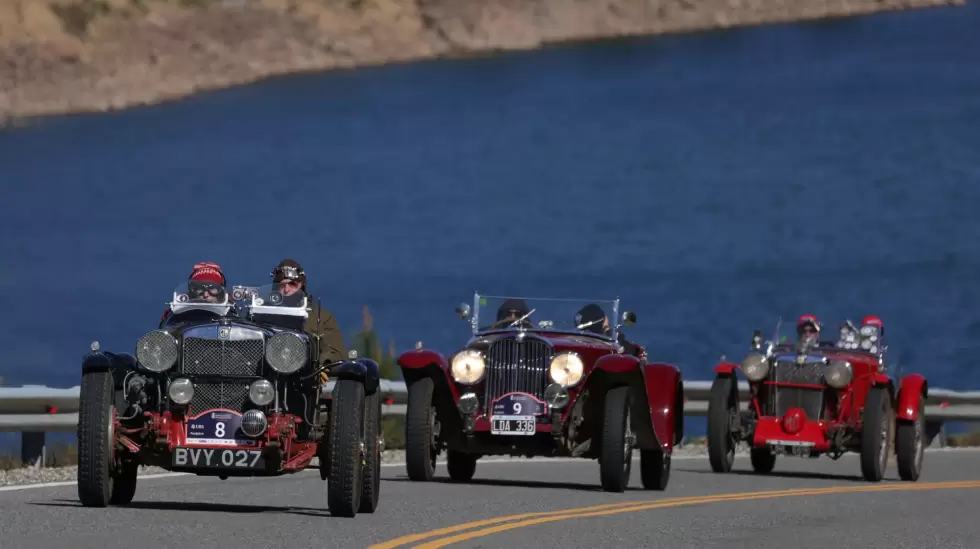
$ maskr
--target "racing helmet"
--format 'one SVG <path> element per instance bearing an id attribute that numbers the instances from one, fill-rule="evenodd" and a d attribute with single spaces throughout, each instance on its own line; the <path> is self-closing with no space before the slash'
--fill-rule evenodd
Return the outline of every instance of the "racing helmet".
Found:
<path id="1" fill-rule="evenodd" d="M 286 258 L 281 261 L 273 270 L 270 275 L 274 283 L 278 283 L 285 279 L 295 280 L 301 282 L 301 288 L 305 293 L 307 289 L 307 281 L 306 274 L 301 265 L 293 259 Z"/>
<path id="2" fill-rule="evenodd" d="M 804 314 L 799 317 L 797 325 L 797 333 L 799 341 L 803 341 L 805 339 L 817 339 L 821 330 L 821 326 L 816 315 Z"/>
<path id="3" fill-rule="evenodd" d="M 498 309 L 496 319 L 498 323 L 508 318 L 515 317 L 520 317 L 526 315 L 530 310 L 524 299 L 514 298 L 516 299 L 508 299 L 503 302 Z"/>
<path id="4" fill-rule="evenodd" d="M 878 332 L 880 336 L 884 336 L 884 326 L 882 320 L 877 316 L 873 315 L 865 316 L 862 321 L 862 325 L 876 326 L 878 328 Z"/>
<path id="5" fill-rule="evenodd" d="M 599 334 L 603 334 L 603 321 L 606 317 L 605 313 L 599 305 L 593 303 L 582 307 L 576 314 L 574 320 L 576 327 L 581 329 Z"/>

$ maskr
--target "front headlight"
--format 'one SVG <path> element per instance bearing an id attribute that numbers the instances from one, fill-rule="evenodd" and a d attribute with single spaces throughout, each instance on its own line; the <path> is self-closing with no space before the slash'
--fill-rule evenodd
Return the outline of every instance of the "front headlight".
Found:
<path id="1" fill-rule="evenodd" d="M 479 351 L 471 349 L 467 349 L 460 352 L 453 357 L 451 368 L 453 377 L 457 382 L 465 384 L 473 384 L 479 382 L 482 378 L 485 372 L 485 360 L 483 356 Z"/>
<path id="2" fill-rule="evenodd" d="M 550 376 L 553 381 L 566 388 L 574 386 L 581 381 L 584 373 L 584 364 L 581 358 L 577 354 L 569 352 L 564 352 L 555 356 L 552 360 L 550 366 Z"/>
<path id="3" fill-rule="evenodd" d="M 174 365 L 178 357 L 179 346 L 177 340 L 168 332 L 161 330 L 153 330 L 141 337 L 136 346 L 136 358 L 141 365 L 149 370 L 159 373 L 165 371 Z"/>
<path id="4" fill-rule="evenodd" d="M 287 332 L 282 332 L 273 336 L 268 340 L 266 350 L 266 359 L 271 367 L 276 371 L 282 374 L 290 374 L 297 371 L 307 363 L 307 343 L 295 333 Z"/>
<path id="5" fill-rule="evenodd" d="M 839 389 L 846 387 L 851 381 L 853 377 L 853 370 L 851 364 L 845 361 L 839 360 L 835 360 L 830 363 L 824 373 L 825 382 L 832 388 Z"/>
<path id="6" fill-rule="evenodd" d="M 750 353 L 743 359 L 741 367 L 743 372 L 748 380 L 755 382 L 762 380 L 768 375 L 769 369 L 769 362 L 767 358 L 761 354 L 757 353 Z"/>

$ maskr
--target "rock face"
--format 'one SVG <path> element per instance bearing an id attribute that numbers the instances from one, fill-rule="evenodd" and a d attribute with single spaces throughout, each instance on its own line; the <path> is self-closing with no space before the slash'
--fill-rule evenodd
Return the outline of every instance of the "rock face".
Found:
<path id="1" fill-rule="evenodd" d="M 108 110 L 178 98 L 198 91 L 240 84 L 279 74 L 501 50 L 535 48 L 547 43 L 860 14 L 899 9 L 961 4 L 965 0 L 3 0 L 0 4 L 0 125 L 19 116 Z"/>

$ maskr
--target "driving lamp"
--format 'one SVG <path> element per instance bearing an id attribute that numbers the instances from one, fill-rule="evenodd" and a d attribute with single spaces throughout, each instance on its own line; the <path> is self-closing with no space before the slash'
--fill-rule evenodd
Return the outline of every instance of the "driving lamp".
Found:
<path id="1" fill-rule="evenodd" d="M 184 405 L 188 404 L 194 396 L 194 388 L 192 382 L 186 378 L 172 380 L 168 387 L 168 395 L 171 401 L 177 404 Z"/>
<path id="2" fill-rule="evenodd" d="M 249 388 L 249 397 L 252 402 L 260 406 L 264 406 L 272 402 L 275 396 L 275 391 L 272 384 L 263 378 L 252 383 Z"/>
<path id="3" fill-rule="evenodd" d="M 266 359 L 272 369 L 282 374 L 290 374 L 296 372 L 307 363 L 307 346 L 305 341 L 295 333 L 281 332 L 271 337 L 268 341 L 266 349 Z"/>
<path id="4" fill-rule="evenodd" d="M 853 370 L 851 364 L 845 361 L 835 360 L 830 363 L 824 373 L 825 382 L 832 388 L 839 389 L 846 387 L 851 381 L 853 377 Z"/>
<path id="5" fill-rule="evenodd" d="M 768 375 L 769 369 L 769 363 L 766 357 L 759 353 L 749 353 L 743 360 L 741 366 L 743 372 L 748 380 L 754 382 L 762 380 Z"/>
<path id="6" fill-rule="evenodd" d="M 581 358 L 577 354 L 570 352 L 563 352 L 555 356 L 552 360 L 550 366 L 550 376 L 553 381 L 566 388 L 574 386 L 581 381 L 584 371 L 584 364 Z"/>
<path id="7" fill-rule="evenodd" d="M 485 370 L 485 360 L 483 356 L 479 351 L 472 349 L 466 349 L 453 356 L 451 368 L 453 377 L 457 382 L 464 384 L 473 384 L 479 382 L 483 377 Z"/>
<path id="8" fill-rule="evenodd" d="M 158 373 L 165 371 L 170 368 L 176 363 L 179 348 L 177 340 L 170 334 L 163 330 L 153 330 L 141 337 L 136 346 L 136 357 L 139 363 L 148 370 Z"/>

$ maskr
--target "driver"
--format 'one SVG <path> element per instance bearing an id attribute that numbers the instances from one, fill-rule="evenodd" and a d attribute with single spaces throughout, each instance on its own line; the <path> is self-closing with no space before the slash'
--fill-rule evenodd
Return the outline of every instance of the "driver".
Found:
<path id="1" fill-rule="evenodd" d="M 525 301 L 519 298 L 515 298 L 505 300 L 498 309 L 496 320 L 492 326 L 495 328 L 506 327 L 515 321 L 523 317 L 529 313 L 530 309 Z M 520 324 L 525 325 L 532 324 L 526 319 Z"/>
<path id="2" fill-rule="evenodd" d="M 576 313 L 574 320 L 576 328 L 607 336 L 611 334 L 608 317 L 600 306 L 593 303 L 585 306 Z M 640 356 L 640 350 L 638 346 L 627 340 L 622 332 L 617 333 L 617 341 L 624 349 L 624 353 L 635 356 Z"/>
<path id="3" fill-rule="evenodd" d="M 816 315 L 804 314 L 799 317 L 797 326 L 798 344 L 808 343 L 813 346 L 817 346 L 819 342 L 819 336 L 821 327 Z"/>
<path id="4" fill-rule="evenodd" d="M 188 279 L 187 286 L 190 300 L 220 303 L 226 300 L 226 278 L 220 266 L 212 262 L 199 262 L 194 265 Z M 168 307 L 164 312 L 161 318 L 160 327 L 162 328 L 173 311 Z"/>
<path id="5" fill-rule="evenodd" d="M 284 302 L 301 299 L 301 295 L 296 293 L 301 289 L 309 299 L 308 303 L 311 310 L 303 329 L 312 336 L 319 338 L 319 354 L 318 363 L 314 367 L 346 359 L 347 353 L 342 334 L 335 317 L 320 305 L 313 295 L 308 292 L 306 273 L 297 261 L 287 258 L 279 262 L 271 273 L 272 281 L 278 285 L 284 297 Z M 321 384 L 325 384 L 328 378 L 327 372 L 320 372 Z"/>

